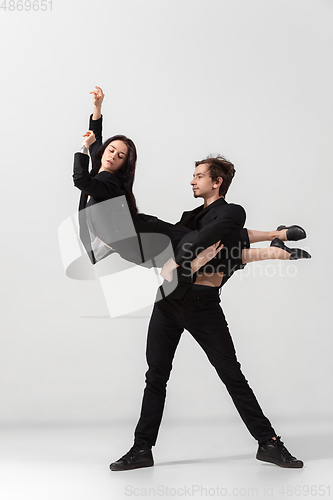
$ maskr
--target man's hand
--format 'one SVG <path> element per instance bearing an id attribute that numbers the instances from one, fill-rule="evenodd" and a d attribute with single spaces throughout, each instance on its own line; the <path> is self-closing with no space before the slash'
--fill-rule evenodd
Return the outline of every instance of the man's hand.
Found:
<path id="1" fill-rule="evenodd" d="M 220 245 L 220 239 L 219 241 L 212 245 L 201 251 L 198 255 L 191 263 L 191 267 L 192 273 L 196 272 L 203 266 L 217 255 L 219 251 L 223 248 L 223 244 Z"/>
<path id="2" fill-rule="evenodd" d="M 163 266 L 160 273 L 161 277 L 166 280 L 170 282 L 172 281 L 173 277 L 173 270 L 178 266 L 175 261 L 171 258 L 163 265 Z"/>
<path id="3" fill-rule="evenodd" d="M 216 256 L 219 251 L 223 248 L 223 244 L 220 245 L 220 240 L 214 244 L 201 251 L 195 259 L 191 263 L 192 275 L 208 262 Z M 179 266 L 171 257 L 163 266 L 160 274 L 162 278 L 170 282 L 172 281 L 173 275 L 173 270 Z"/>

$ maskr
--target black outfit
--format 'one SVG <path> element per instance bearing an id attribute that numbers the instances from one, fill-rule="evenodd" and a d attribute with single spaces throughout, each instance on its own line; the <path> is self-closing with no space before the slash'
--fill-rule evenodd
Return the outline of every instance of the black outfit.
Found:
<path id="1" fill-rule="evenodd" d="M 224 247 L 215 258 L 200 269 L 202 271 L 214 269 L 224 273 L 223 285 L 235 270 L 243 268 L 241 257 L 241 249 L 250 247 L 247 232 L 243 227 L 245 219 L 245 211 L 241 206 L 227 203 L 224 198 L 220 198 L 204 209 L 200 207 L 191 212 L 185 212 L 178 224 L 171 224 L 161 220 L 154 216 L 141 213 L 130 213 L 120 179 L 114 174 L 107 171 L 103 171 L 94 175 L 89 170 L 89 155 L 78 152 L 74 156 L 74 165 L 73 178 L 75 186 L 81 190 L 79 205 L 79 216 L 80 238 L 90 259 L 93 264 L 116 251 L 126 260 L 148 267 L 161 267 L 167 259 L 164 251 L 170 243 L 175 256 L 175 261 L 179 266 L 173 273 L 178 275 L 178 287 L 173 291 L 176 281 L 164 282 L 159 291 L 159 298 L 169 295 L 175 298 L 181 298 L 196 277 L 191 275 L 190 262 L 201 250 L 220 240 L 224 243 Z M 90 153 L 94 164 L 94 154 L 102 142 L 102 117 L 98 120 L 92 120 L 91 114 L 89 128 L 95 133 L 96 141 L 90 147 Z M 97 256 L 92 249 L 90 232 L 115 250 L 107 249 Z M 200 225 L 200 219 L 205 216 L 205 226 Z M 88 195 L 92 196 L 87 204 Z"/>
<path id="2" fill-rule="evenodd" d="M 120 237 L 126 238 L 127 227 L 124 228 L 124 216 L 129 212 L 125 196 L 125 192 L 122 187 L 120 179 L 109 171 L 103 171 L 95 175 L 89 171 L 89 155 L 78 152 L 74 154 L 73 184 L 81 190 L 79 205 L 79 236 L 90 259 L 93 264 L 102 259 L 96 257 L 92 248 L 88 222 L 92 231 L 106 243 L 115 248 L 113 237 L 115 233 Z M 141 214 L 131 214 L 138 231 L 153 233 L 157 217 Z M 89 129 L 95 133 L 96 140 L 89 148 L 92 161 L 97 149 L 102 143 L 102 117 L 98 120 L 92 120 L 92 114 L 90 118 Z M 137 250 L 138 238 L 134 237 L 130 230 L 130 241 L 127 241 L 128 259 L 136 262 L 137 257 L 133 249 L 133 256 L 130 252 L 132 246 Z M 109 207 L 104 202 L 111 199 L 118 199 L 120 203 L 116 208 L 117 214 L 103 213 Z M 120 246 L 120 253 L 124 249 L 124 258 L 127 258 L 126 245 Z M 109 250 L 103 255 L 103 259 L 115 251 Z M 89 194 L 91 198 L 87 204 Z"/>
<path id="3" fill-rule="evenodd" d="M 155 445 L 158 431 L 161 422 L 166 393 L 166 387 L 172 367 L 173 358 L 182 333 L 186 329 L 195 339 L 203 349 L 230 394 L 241 417 L 253 437 L 260 443 L 276 435 L 271 423 L 263 413 L 254 394 L 241 370 L 223 311 L 219 304 L 220 299 L 217 287 L 208 287 L 193 285 L 184 289 L 181 282 L 176 290 L 162 300 L 155 303 L 148 330 L 146 355 L 149 368 L 146 374 L 146 381 L 140 418 L 135 431 L 135 442 Z M 200 207 L 192 211 L 184 213 L 179 224 L 186 224 L 190 228 L 200 230 L 193 232 L 193 236 L 206 235 L 202 231 L 227 220 L 228 226 L 245 222 L 245 212 L 238 209 L 227 212 L 230 220 L 224 214 L 227 204 L 222 197 L 205 208 Z M 225 261 L 220 264 L 225 266 L 225 274 L 222 285 L 240 265 L 236 258 L 234 268 L 227 266 Z M 234 232 L 226 234 L 226 240 Z M 212 244 L 206 239 L 205 244 Z"/>
<path id="4" fill-rule="evenodd" d="M 206 207 L 202 205 L 191 211 L 184 212 L 180 220 L 174 227 L 183 226 L 190 230 L 179 242 L 175 249 L 175 260 L 179 267 L 173 272 L 178 274 L 179 284 L 175 290 L 169 293 L 172 283 L 165 281 L 160 288 L 157 296 L 158 300 L 166 295 L 170 298 L 181 299 L 189 288 L 192 282 L 190 267 L 192 259 L 203 249 L 220 240 L 225 245 L 216 257 L 200 268 L 199 272 L 215 272 L 224 273 L 220 288 L 230 278 L 234 271 L 246 267 L 242 262 L 242 249 L 250 247 L 247 230 L 243 228 L 246 216 L 245 211 L 240 205 L 228 204 L 224 198 L 219 198 Z"/>
<path id="5" fill-rule="evenodd" d="M 178 274 L 179 283 L 176 289 L 170 293 L 170 283 L 165 281 L 158 291 L 157 296 L 149 326 L 147 342 L 147 360 L 149 368 L 146 374 L 146 382 L 140 418 L 135 431 L 135 439 L 137 443 L 155 444 L 162 416 L 166 393 L 166 386 L 172 366 L 172 361 L 182 332 L 186 328 L 204 350 L 230 394 L 240 415 L 253 437 L 262 442 L 276 435 L 270 423 L 263 413 L 241 370 L 223 312 L 220 306 L 219 287 L 199 287 L 192 284 L 193 278 L 190 271 L 190 262 L 199 251 L 220 240 L 225 246 L 216 258 L 205 265 L 200 271 L 204 271 L 207 266 L 219 271 L 224 271 L 223 285 L 236 269 L 244 267 L 241 260 L 241 250 L 250 246 L 246 231 L 243 227 L 245 220 L 245 211 L 241 206 L 227 203 L 223 197 L 205 207 L 201 206 L 192 211 L 184 213 L 180 221 L 175 225 L 169 224 L 154 217 L 143 214 L 132 214 L 134 226 L 137 233 L 140 251 L 129 257 L 134 262 L 139 261 L 138 255 L 144 258 L 140 241 L 141 232 L 160 233 L 170 237 L 175 254 L 175 259 L 179 267 L 173 272 Z M 76 186 L 82 190 L 79 208 L 80 236 L 92 262 L 97 262 L 92 249 L 85 210 L 88 194 L 92 197 L 88 205 L 103 207 L 101 201 L 123 196 L 120 182 L 115 175 L 105 171 L 93 176 L 88 173 L 89 157 L 81 153 L 75 153 L 73 180 Z M 98 227 L 102 218 L 110 222 L 110 217 L 103 218 L 99 211 L 88 217 L 88 222 L 96 235 L 118 251 L 124 258 L 128 258 L 128 248 L 133 246 L 133 240 L 125 237 L 120 246 L 113 242 L 114 232 L 108 233 L 108 225 L 104 223 Z M 101 141 L 102 119 L 94 121 L 91 117 L 89 128 L 95 132 L 98 145 Z M 122 224 L 115 228 L 116 232 L 122 231 Z"/>
<path id="6" fill-rule="evenodd" d="M 276 435 L 268 419 L 264 415 L 250 387 L 241 370 L 223 311 L 219 304 L 220 299 L 217 287 L 201 287 L 197 289 L 195 285 L 185 293 L 182 299 L 172 299 L 167 297 L 160 301 L 155 303 L 148 330 L 146 355 L 149 368 L 146 374 L 146 385 L 143 398 L 140 418 L 135 431 L 135 441 L 155 445 L 158 431 L 161 422 L 166 394 L 166 386 L 172 367 L 173 358 L 182 333 L 186 329 L 204 350 L 209 360 L 216 370 L 218 375 L 226 387 L 240 415 L 251 434 L 258 442 L 262 442 Z"/>

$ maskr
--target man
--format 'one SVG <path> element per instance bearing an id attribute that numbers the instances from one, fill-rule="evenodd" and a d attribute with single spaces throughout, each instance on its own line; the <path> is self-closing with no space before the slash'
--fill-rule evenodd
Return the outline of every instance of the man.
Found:
<path id="1" fill-rule="evenodd" d="M 227 203 L 224 197 L 227 192 L 235 172 L 233 165 L 221 156 L 197 162 L 191 185 L 195 197 L 202 197 L 205 203 L 191 212 L 185 212 L 178 224 L 185 225 L 193 231 L 192 240 L 186 239 L 186 245 L 180 242 L 175 252 L 176 260 L 179 265 L 177 269 L 179 284 L 174 292 L 168 294 L 168 282 L 164 282 L 158 293 L 157 299 L 164 298 L 155 303 L 149 325 L 147 343 L 147 361 L 149 368 L 146 374 L 146 381 L 140 417 L 135 430 L 135 439 L 133 447 L 121 458 L 110 465 L 111 470 L 116 471 L 152 466 L 154 464 L 151 447 L 155 445 L 162 417 L 166 393 L 166 387 L 172 367 L 173 358 L 182 333 L 186 328 L 203 349 L 232 398 L 239 413 L 249 431 L 259 444 L 256 459 L 273 463 L 282 467 L 301 468 L 304 464 L 289 453 L 263 413 L 254 394 L 241 370 L 223 312 L 220 306 L 219 289 L 236 269 L 242 268 L 241 249 L 250 247 L 245 232 L 237 255 L 213 259 L 210 263 L 224 271 L 206 274 L 204 265 L 198 272 L 191 276 L 189 263 L 200 250 L 215 243 L 217 233 L 225 247 L 222 252 L 233 247 L 233 236 L 236 231 L 240 232 L 245 222 L 245 211 L 241 206 Z M 234 264 L 231 268 L 225 264 L 230 261 Z"/>

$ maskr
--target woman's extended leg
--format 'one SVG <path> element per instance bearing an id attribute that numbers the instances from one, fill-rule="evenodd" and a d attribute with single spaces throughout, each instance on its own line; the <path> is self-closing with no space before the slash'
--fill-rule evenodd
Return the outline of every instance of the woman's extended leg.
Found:
<path id="1" fill-rule="evenodd" d="M 290 254 L 286 251 L 280 248 L 274 247 L 268 247 L 266 248 L 251 248 L 242 250 L 242 260 L 243 264 L 259 261 L 267 260 L 271 259 L 290 260 Z"/>
<path id="2" fill-rule="evenodd" d="M 242 260 L 243 264 L 271 259 L 288 260 L 293 260 L 301 258 L 310 258 L 311 256 L 306 251 L 299 249 L 291 249 L 284 245 L 283 241 L 287 241 L 292 240 L 296 241 L 306 237 L 306 232 L 300 226 L 295 225 L 287 227 L 285 226 L 280 226 L 274 231 L 268 231 L 268 232 L 246 229 L 249 242 L 253 243 L 265 241 L 272 241 L 271 246 L 267 248 L 244 248 L 242 251 Z"/>
<path id="3" fill-rule="evenodd" d="M 277 230 L 273 231 L 260 231 L 247 229 L 250 244 L 254 243 L 267 241 L 271 241 L 275 238 L 279 238 L 283 241 L 287 241 L 287 237 L 286 234 L 287 230 L 286 229 L 278 231 Z M 264 259 L 259 259 L 262 260 Z"/>
<path id="4" fill-rule="evenodd" d="M 295 225 L 289 226 L 285 226 L 281 225 L 274 231 L 267 231 L 247 230 L 250 243 L 253 243 L 267 241 L 272 241 L 276 238 L 278 238 L 282 241 L 297 241 L 306 237 L 306 232 L 302 227 Z"/>
<path id="5" fill-rule="evenodd" d="M 291 249 L 284 245 L 283 241 L 288 241 L 293 239 L 298 240 L 307 237 L 304 229 L 299 226 L 280 226 L 276 231 L 261 231 L 244 229 L 240 230 L 233 230 L 226 239 L 227 259 L 231 259 L 234 263 L 243 264 L 271 259 L 288 260 L 294 260 L 302 258 L 311 258 L 309 253 L 301 249 L 295 248 Z M 220 241 L 202 251 L 191 262 L 192 273 L 196 271 L 216 256 Z M 172 281 L 172 270 L 178 266 L 173 259 L 171 259 L 162 267 L 161 276 L 169 281 Z M 263 241 L 272 241 L 271 246 L 263 248 L 249 248 L 249 244 Z M 235 254 L 235 249 L 238 253 L 238 258 Z"/>

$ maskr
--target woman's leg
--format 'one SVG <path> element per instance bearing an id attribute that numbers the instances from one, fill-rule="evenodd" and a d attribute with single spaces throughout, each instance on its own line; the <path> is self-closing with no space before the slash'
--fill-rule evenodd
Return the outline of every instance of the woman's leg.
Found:
<path id="1" fill-rule="evenodd" d="M 243 264 L 271 259 L 288 260 L 290 259 L 290 254 L 286 251 L 280 248 L 276 247 L 270 247 L 266 248 L 251 248 L 242 250 L 242 260 Z"/>
<path id="2" fill-rule="evenodd" d="M 287 235 L 286 237 L 287 229 L 285 229 L 278 231 L 277 230 L 273 231 L 260 231 L 247 229 L 248 235 L 250 242 L 250 244 L 258 242 L 271 241 L 276 237 L 283 241 L 287 241 Z M 265 259 L 261 259 L 259 260 L 263 260 Z"/>
<path id="3" fill-rule="evenodd" d="M 292 240 L 297 241 L 306 237 L 304 229 L 299 226 L 294 225 L 289 227 L 283 226 L 279 226 L 276 231 L 264 232 L 253 230 L 245 230 L 248 240 L 250 244 L 244 245 L 242 252 L 242 264 L 270 259 L 289 260 L 294 260 L 306 258 L 311 258 L 311 255 L 305 250 L 298 248 L 289 248 L 282 242 Z M 273 240 L 269 248 L 250 248 L 251 243 L 268 240 Z"/>
<path id="4" fill-rule="evenodd" d="M 285 226 L 281 225 L 274 231 L 264 231 L 248 230 L 248 235 L 251 243 L 266 241 L 273 241 L 275 237 L 283 241 L 297 241 L 305 238 L 306 234 L 305 230 L 301 227 L 297 225 Z"/>
<path id="5" fill-rule="evenodd" d="M 232 230 L 226 239 L 226 244 L 225 249 L 227 253 L 227 259 L 232 261 L 233 263 L 244 264 L 271 259 L 290 260 L 290 254 L 286 251 L 278 247 L 258 248 L 244 248 L 244 246 L 248 246 L 252 243 L 264 241 L 271 241 L 277 237 L 283 241 L 287 241 L 286 233 L 286 229 L 278 231 L 277 230 L 268 232 L 253 230 L 249 230 L 244 228 L 243 230 Z M 172 279 L 172 272 L 174 268 L 178 267 L 174 260 L 170 259 L 164 266 L 161 274 L 164 279 L 171 281 Z M 204 250 L 193 260 L 193 264 L 203 256 Z M 211 259 L 207 258 L 199 267 L 201 267 Z M 167 223 L 165 227 L 173 226 Z M 160 227 L 161 233 L 163 226 Z"/>
<path id="6" fill-rule="evenodd" d="M 243 264 L 251 262 L 272 259 L 288 260 L 291 256 L 288 252 L 280 248 L 273 247 L 258 249 L 250 249 L 249 246 L 254 243 L 274 240 L 274 238 L 278 238 L 282 241 L 288 241 L 287 234 L 288 228 L 271 231 L 262 231 L 247 229 L 238 230 L 232 230 L 230 233 L 232 236 L 230 244 L 229 239 L 229 235 L 220 243 L 225 243 L 225 248 L 232 256 L 232 249 L 239 250 L 239 261 L 241 255 L 241 260 Z M 176 225 L 157 219 L 154 231 L 157 233 L 162 233 L 170 238 L 173 249 L 175 250 L 180 240 L 186 235 L 193 232 L 185 226 Z M 216 231 L 216 242 L 220 239 L 218 231 Z M 302 229 L 298 226 L 292 226 L 292 228 L 297 228 Z M 177 266 L 173 261 L 173 268 Z M 193 255 L 191 260 L 195 259 L 195 255 Z M 196 231 L 199 235 L 200 230 Z"/>
<path id="7" fill-rule="evenodd" d="M 234 230 L 230 233 L 231 239 L 227 237 L 225 241 L 226 242 L 225 249 L 229 258 L 236 259 L 234 250 L 238 250 L 239 254 L 238 260 L 241 264 L 272 259 L 286 260 L 290 260 L 290 255 L 287 251 L 277 247 L 259 248 L 248 248 L 251 243 L 267 241 L 273 241 L 274 238 L 278 238 L 282 241 L 287 241 L 287 229 L 268 231 L 261 231 L 246 229 L 240 230 Z M 192 232 L 191 230 L 183 226 L 175 225 L 158 219 L 155 228 L 156 233 L 161 233 L 170 237 L 172 245 L 174 249 L 179 241 L 183 236 Z M 171 268 L 170 273 L 178 265 L 171 259 L 168 261 Z M 217 232 L 216 238 L 219 237 Z"/>

